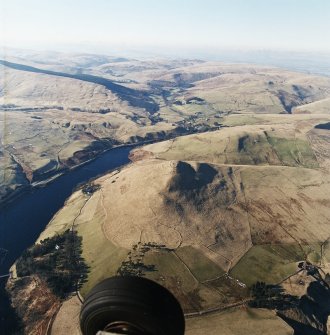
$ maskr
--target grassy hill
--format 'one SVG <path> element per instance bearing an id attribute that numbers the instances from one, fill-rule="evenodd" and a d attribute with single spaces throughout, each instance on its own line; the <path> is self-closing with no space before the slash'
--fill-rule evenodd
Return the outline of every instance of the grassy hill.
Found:
<path id="1" fill-rule="evenodd" d="M 95 182 L 101 184 L 100 195 L 94 194 L 91 201 L 92 210 L 86 208 L 86 212 L 101 215 L 97 208 L 102 208 L 104 212 L 101 219 L 104 236 L 108 237 L 110 250 L 115 246 L 129 250 L 140 243 L 154 242 L 160 247 L 154 251 L 149 249 L 145 256 L 146 264 L 157 266 L 157 260 L 175 256 L 178 263 L 187 266 L 193 279 L 198 281 L 211 281 L 228 272 L 248 286 L 259 280 L 276 283 L 295 271 L 297 262 L 305 259 L 321 261 L 320 246 L 329 237 L 327 224 L 329 195 L 327 191 L 329 180 L 328 173 L 319 169 L 311 147 L 306 151 L 310 161 L 314 156 L 314 165 L 307 166 L 294 160 L 278 161 L 279 165 L 266 163 L 257 165 L 242 164 L 246 153 L 236 145 L 236 157 L 232 151 L 233 161 L 215 161 L 213 151 L 224 154 L 221 148 L 221 138 L 228 132 L 226 128 L 216 133 L 185 137 L 176 140 L 176 145 L 168 149 L 166 142 L 147 146 L 143 150 L 157 152 L 157 159 L 138 162 L 111 177 L 106 177 Z M 66 206 L 64 212 L 57 215 L 49 228 L 54 229 L 70 209 Z M 194 151 L 179 149 L 184 141 L 190 144 Z M 93 215 L 93 223 L 87 223 L 85 228 L 100 224 Z M 187 162 L 171 160 L 177 158 L 178 150 Z M 207 146 L 211 149 L 209 163 L 205 163 L 207 152 Z M 155 278 L 157 270 L 146 274 Z M 192 162 L 194 152 L 200 160 Z M 200 141 L 199 137 L 203 139 L 209 138 L 210 142 Z M 97 244 L 88 237 L 90 245 Z M 139 193 L 138 189 L 144 189 L 143 196 Z M 308 161 L 302 153 L 301 160 Z M 157 257 L 152 257 L 152 252 L 157 252 Z M 162 152 L 166 152 L 166 161 L 162 155 Z M 119 262 L 112 270 L 117 271 Z M 200 152 L 204 152 L 205 156 L 200 158 Z M 82 214 L 78 222 L 85 219 Z M 92 276 L 99 272 L 95 269 Z M 194 147 L 195 142 L 201 147 Z"/>
<path id="2" fill-rule="evenodd" d="M 92 158 L 104 150 L 115 145 L 169 138 L 184 134 L 197 133 L 219 129 L 224 126 L 279 122 L 289 115 L 302 119 L 319 114 L 327 115 L 327 104 L 330 94 L 330 79 L 261 66 L 239 65 L 191 60 L 150 60 L 146 61 L 95 55 L 70 55 L 54 53 L 50 62 L 50 55 L 16 51 L 16 56 L 11 56 L 0 63 L 0 138 L 3 145 L 0 154 L 1 201 L 23 189 L 29 188 L 36 181 L 44 181 L 70 167 Z M 268 131 L 269 138 L 259 134 L 254 135 L 264 142 L 263 150 L 267 150 L 268 141 L 277 141 L 278 150 L 283 153 L 279 160 L 299 160 L 298 154 L 306 148 L 303 142 L 295 141 L 296 151 L 286 157 L 284 145 Z M 257 139 L 250 136 L 244 140 L 247 161 L 252 142 Z M 272 160 L 274 155 L 266 159 Z"/>
<path id="3" fill-rule="evenodd" d="M 63 209 L 58 212 L 40 238 L 44 238 L 63 231 L 73 224 L 83 241 L 83 255 L 91 269 L 87 282 L 82 289 L 83 294 L 103 278 L 118 274 L 142 275 L 157 281 L 171 290 L 177 297 L 188 314 L 219 310 L 250 299 L 250 289 L 258 280 L 270 284 L 280 284 L 299 271 L 298 262 L 307 261 L 329 272 L 328 242 L 330 237 L 328 224 L 330 196 L 328 191 L 330 180 L 326 153 L 314 148 L 326 147 L 329 139 L 325 129 L 319 129 L 315 126 L 328 116 L 309 117 L 298 115 L 270 119 L 260 124 L 230 127 L 214 132 L 186 136 L 136 149 L 131 154 L 131 159 L 135 162 L 120 171 L 116 171 L 95 181 L 101 188 L 89 197 L 79 191 L 70 198 Z M 307 288 L 309 282 L 305 274 L 303 287 Z M 219 314 L 213 321 L 219 320 L 223 317 Z M 292 283 L 286 289 L 291 292 Z"/>
<path id="4" fill-rule="evenodd" d="M 12 159 L 8 175 L 16 176 L 15 164 L 24 168 L 19 171 L 32 181 L 36 171 L 58 170 L 58 164 L 74 162 L 75 154 L 81 150 L 101 152 L 107 143 L 112 145 L 158 137 L 154 134 L 187 135 L 148 145 L 131 152 L 132 164 L 95 180 L 95 191 L 87 195 L 82 189 L 74 193 L 45 229 L 38 241 L 74 229 L 82 239 L 82 255 L 91 271 L 81 290 L 82 295 L 104 278 L 115 275 L 135 275 L 148 277 L 169 288 L 180 301 L 187 316 L 194 317 L 188 323 L 188 334 L 197 334 L 215 329 L 221 319 L 229 333 L 239 334 L 239 330 L 228 326 L 239 317 L 248 327 L 264 329 L 261 325 L 269 324 L 268 335 L 279 329 L 284 334 L 291 334 L 288 326 L 272 313 L 250 310 L 221 314 L 227 308 L 247 305 L 252 300 L 251 289 L 258 282 L 284 287 L 288 294 L 304 296 L 311 282 L 309 271 L 297 267 L 301 261 L 316 267 L 324 274 L 330 270 L 329 245 L 330 185 L 329 116 L 325 102 L 330 93 L 330 79 L 264 67 L 188 62 L 165 70 L 162 62 L 138 69 L 136 60 L 131 74 L 128 70 L 129 59 L 121 62 L 122 79 L 133 78 L 127 87 L 145 89 L 159 106 L 159 111 L 151 116 L 146 109 L 134 109 L 113 93 L 108 93 L 124 108 L 102 114 L 96 108 L 89 111 L 73 110 L 69 94 L 64 110 L 53 108 L 22 113 L 17 106 L 8 106 L 6 124 L 14 127 L 23 122 L 30 133 L 39 134 L 29 138 L 25 132 L 5 133 L 6 145 L 1 159 Z M 97 92 L 106 93 L 105 88 L 69 78 L 57 78 L 61 81 L 70 81 L 71 89 L 80 91 L 75 85 L 84 85 L 95 98 L 81 97 L 80 102 L 103 103 Z M 49 97 L 54 78 L 44 74 L 33 74 L 47 81 L 41 85 Z M 114 65 L 103 63 L 88 71 L 113 71 Z M 20 104 L 27 101 L 13 83 L 13 99 L 21 99 Z M 17 72 L 6 69 L 14 84 Z M 50 146 L 41 151 L 40 137 Z M 33 161 L 29 161 L 22 152 L 28 149 Z M 323 106 L 317 110 L 317 100 Z M 213 318 L 203 314 L 215 313 Z M 40 154 L 48 152 L 51 157 Z"/>

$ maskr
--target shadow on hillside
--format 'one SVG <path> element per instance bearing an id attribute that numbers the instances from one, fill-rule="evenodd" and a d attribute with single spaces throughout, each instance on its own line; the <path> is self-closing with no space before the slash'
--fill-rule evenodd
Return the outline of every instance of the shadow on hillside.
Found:
<path id="1" fill-rule="evenodd" d="M 327 334 L 322 331 L 305 324 L 289 318 L 283 315 L 279 314 L 278 314 L 286 323 L 294 329 L 294 335 L 323 335 Z"/>
<path id="2" fill-rule="evenodd" d="M 169 185 L 169 192 L 194 190 L 196 191 L 206 186 L 211 183 L 214 179 L 218 172 L 214 168 L 209 165 L 205 163 L 199 164 L 196 170 L 188 163 L 179 161 L 176 167 L 176 175 L 172 179 Z"/>
<path id="3" fill-rule="evenodd" d="M 151 98 L 149 93 L 144 91 L 140 91 L 135 89 L 129 88 L 122 85 L 117 84 L 110 80 L 105 78 L 92 75 L 84 74 L 73 74 L 54 71 L 36 68 L 31 66 L 21 64 L 9 62 L 4 60 L 0 60 L 0 64 L 14 69 L 28 72 L 39 73 L 69 78 L 75 79 L 88 82 L 93 83 L 104 86 L 111 91 L 116 94 L 123 100 L 127 101 L 130 105 L 134 107 L 145 108 L 148 112 L 152 114 L 158 111 L 159 107 L 157 103 Z"/>
<path id="4" fill-rule="evenodd" d="M 1 280 L 0 283 L 0 329 L 1 329 L 0 333 L 3 335 L 16 335 L 23 334 L 23 328 L 22 319 L 18 315 L 14 308 L 11 305 L 10 299 L 5 289 L 5 280 Z"/>
<path id="5" fill-rule="evenodd" d="M 272 309 L 277 311 L 277 315 L 281 318 L 294 329 L 294 335 L 323 335 L 327 334 L 327 320 L 330 313 L 330 288 L 328 283 L 330 278 L 328 274 L 324 281 L 319 272 L 315 267 L 313 274 L 315 281 L 311 282 L 307 289 L 306 294 L 299 298 L 285 293 L 282 287 L 278 285 L 268 285 L 264 283 L 257 283 L 252 287 L 251 292 L 253 299 L 250 303 L 250 307 Z"/>

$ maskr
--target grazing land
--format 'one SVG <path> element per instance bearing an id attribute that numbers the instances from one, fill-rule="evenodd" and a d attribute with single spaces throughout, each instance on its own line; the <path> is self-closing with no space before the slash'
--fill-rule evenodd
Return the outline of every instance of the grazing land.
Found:
<path id="1" fill-rule="evenodd" d="M 170 138 L 180 135 L 218 129 L 223 126 L 254 124 L 270 124 L 281 122 L 289 115 L 295 120 L 313 117 L 326 121 L 329 114 L 330 78 L 314 76 L 261 66 L 227 64 L 195 60 L 143 61 L 123 58 L 83 54 L 71 55 L 54 53 L 49 61 L 49 53 L 15 52 L 0 62 L 0 138 L 1 142 L 0 159 L 0 202 L 8 201 L 24 190 L 45 182 L 114 146 Z M 304 150 L 306 144 L 297 142 L 297 151 Z M 286 144 L 278 142 L 284 152 Z"/>
<path id="2" fill-rule="evenodd" d="M 98 64 L 83 67 L 84 76 L 79 77 L 75 71 L 76 62 L 83 64 L 89 57 L 81 55 L 70 62 L 39 64 L 34 56 L 26 63 L 17 57 L 10 60 L 21 68 L 3 62 L 2 68 L 8 93 L 3 100 L 1 116 L 5 131 L 2 136 L 3 148 L 1 152 L 4 198 L 16 189 L 28 187 L 75 166 L 114 146 L 160 139 L 164 141 L 146 145 L 130 151 L 131 164 L 100 177 L 73 193 L 40 236 L 37 243 L 72 230 L 81 238 L 81 255 L 90 271 L 79 292 L 84 296 L 96 284 L 109 276 L 120 275 L 144 276 L 154 280 L 171 290 L 180 302 L 187 317 L 187 335 L 219 333 L 221 324 L 225 334 L 242 334 L 248 332 L 268 334 L 292 334 L 297 322 L 306 331 L 322 331 L 326 325 L 327 311 L 323 305 L 316 310 L 316 321 L 306 313 L 315 296 L 310 288 L 327 293 L 327 274 L 330 270 L 330 169 L 330 144 L 329 121 L 330 79 L 266 67 L 193 61 L 150 62 L 122 59 L 100 58 Z M 62 306 L 54 325 L 54 335 L 65 312 L 75 310 L 68 301 Z M 148 106 L 138 105 L 140 95 L 158 108 L 151 110 Z M 286 300 L 301 301 L 298 305 L 283 311 Z M 276 305 L 271 294 L 274 287 L 279 288 Z M 31 77 L 36 84 L 32 88 L 28 83 Z M 274 314 L 275 307 L 281 307 L 279 315 Z"/>
<path id="3" fill-rule="evenodd" d="M 198 317 L 187 320 L 187 328 L 186 335 L 202 335 L 204 334 L 215 335 L 221 334 L 226 335 L 238 334 L 237 335 L 253 334 L 258 335 L 268 334 L 271 335 L 292 335 L 293 333 L 291 328 L 283 321 L 272 312 L 267 310 L 258 310 L 249 308 L 247 309 L 240 309 L 227 311 L 220 314 Z"/>

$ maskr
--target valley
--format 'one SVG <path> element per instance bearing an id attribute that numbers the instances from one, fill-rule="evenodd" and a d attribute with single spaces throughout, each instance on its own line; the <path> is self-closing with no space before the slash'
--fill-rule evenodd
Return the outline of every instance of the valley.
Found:
<path id="1" fill-rule="evenodd" d="M 224 326 L 224 334 L 241 334 L 239 327 L 232 324 L 237 319 L 249 329 L 258 330 L 260 334 L 292 334 L 292 330 L 324 332 L 327 320 L 311 319 L 304 301 L 313 299 L 315 295 L 310 288 L 320 285 L 325 298 L 329 293 L 330 251 L 329 232 L 330 202 L 330 134 L 327 126 L 330 121 L 330 78 L 262 66 L 208 62 L 194 60 L 162 61 L 142 61 L 81 55 L 63 61 L 64 55 L 58 54 L 53 62 L 42 62 L 35 56 L 24 62 L 18 56 L 1 63 L 0 111 L 1 139 L 0 169 L 1 175 L 1 201 L 6 201 L 20 192 L 42 184 L 95 158 L 112 148 L 135 144 L 146 144 L 130 150 L 129 156 L 131 163 L 92 179 L 87 189 L 81 186 L 68 198 L 62 208 L 54 214 L 34 246 L 72 230 L 81 238 L 81 256 L 89 271 L 79 290 L 83 298 L 96 283 L 112 275 L 137 275 L 153 279 L 169 289 L 181 303 L 187 319 L 187 335 L 217 333 L 219 321 Z M 287 307 L 280 300 L 280 308 L 269 308 L 269 296 L 260 308 L 256 308 L 253 288 L 259 283 L 278 286 L 301 303 Z M 60 334 L 67 312 L 73 319 L 79 308 L 76 298 L 68 295 L 54 317 L 54 335 Z M 20 280 L 14 265 L 11 285 Z M 66 331 L 74 334 L 78 324 L 72 323 Z M 310 265 L 321 275 L 311 274 Z M 322 315 L 328 313 L 320 301 Z"/>

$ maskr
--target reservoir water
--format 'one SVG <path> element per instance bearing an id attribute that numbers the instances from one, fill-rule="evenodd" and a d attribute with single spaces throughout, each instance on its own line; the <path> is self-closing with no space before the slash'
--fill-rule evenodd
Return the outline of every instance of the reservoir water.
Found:
<path id="1" fill-rule="evenodd" d="M 94 160 L 72 170 L 61 176 L 45 186 L 41 188 L 36 188 L 30 192 L 20 197 L 4 207 L 0 208 L 0 335 L 10 335 L 15 334 L 19 329 L 20 320 L 16 316 L 14 310 L 10 307 L 10 302 L 4 288 L 7 278 L 2 276 L 7 275 L 11 266 L 22 253 L 26 249 L 35 242 L 39 235 L 44 229 L 53 216 L 64 204 L 65 200 L 69 197 L 76 186 L 86 182 L 92 178 L 105 173 L 129 162 L 128 155 L 133 146 L 127 146 L 110 150 L 102 154 Z"/>
<path id="2" fill-rule="evenodd" d="M 0 252 L 0 276 L 7 274 L 11 265 L 22 253 L 27 248 L 33 244 L 53 216 L 63 205 L 66 199 L 71 195 L 72 191 L 78 184 L 83 183 L 96 176 L 116 168 L 129 162 L 128 155 L 132 147 L 122 147 L 110 150 L 104 153 L 92 161 L 68 172 L 44 187 L 35 189 L 29 193 L 25 194 L 6 206 L 0 209 Z"/>

